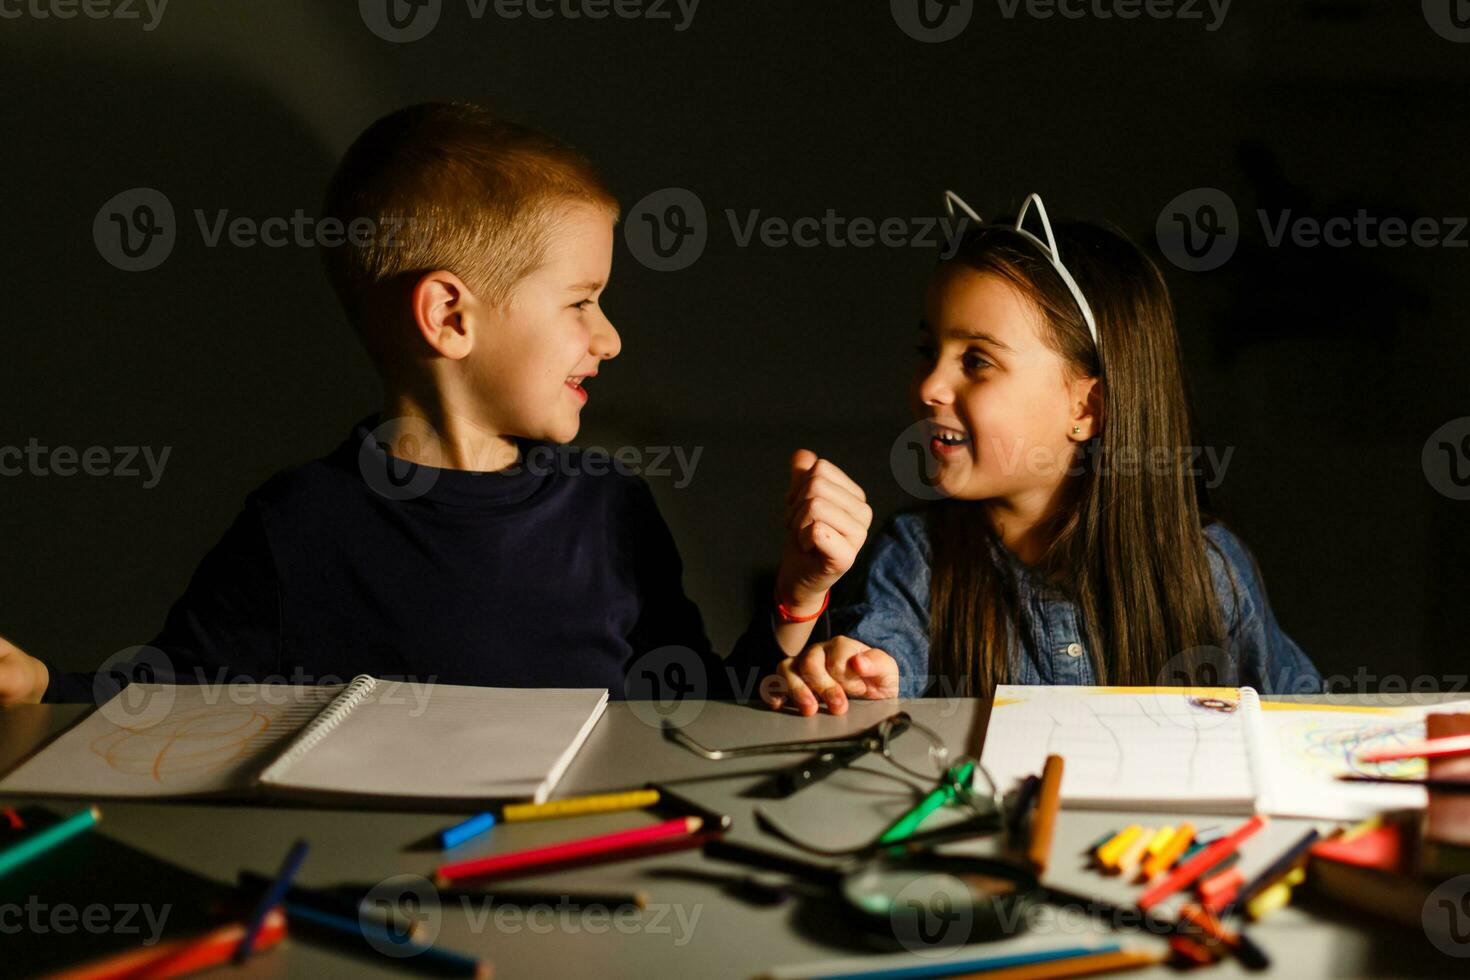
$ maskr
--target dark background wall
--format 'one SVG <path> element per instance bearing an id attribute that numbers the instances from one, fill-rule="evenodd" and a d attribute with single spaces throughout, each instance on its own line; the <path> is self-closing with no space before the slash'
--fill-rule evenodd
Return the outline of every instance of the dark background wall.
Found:
<path id="1" fill-rule="evenodd" d="M 692 266 L 665 273 L 640 264 L 621 237 L 607 307 L 624 335 L 624 354 L 597 380 L 581 444 L 703 449 L 689 486 L 651 474 L 717 644 L 732 643 L 751 607 L 755 576 L 775 563 L 787 453 L 806 444 L 850 469 L 885 513 L 907 502 L 887 463 L 904 425 L 910 338 L 933 249 L 739 246 L 725 216 L 932 216 L 947 186 L 993 214 L 1040 190 L 1053 212 L 1112 220 L 1157 256 L 1174 291 L 1205 444 L 1234 450 L 1218 497 L 1225 513 L 1259 555 L 1279 620 L 1326 672 L 1465 673 L 1470 514 L 1431 435 L 1466 415 L 1470 340 L 1463 313 L 1470 231 L 1456 247 L 1272 247 L 1255 214 L 1433 217 L 1443 237 L 1470 208 L 1463 175 L 1470 47 L 1440 33 L 1450 3 L 1237 0 L 1214 31 L 1204 19 L 1039 18 L 984 0 L 955 40 L 926 44 L 899 28 L 906 0 L 703 0 L 683 31 L 674 19 L 509 19 L 444 0 L 434 30 L 414 43 L 391 43 L 369 29 L 374 4 L 174 0 L 151 31 L 142 20 L 38 17 L 29 5 L 0 20 L 4 302 L 0 316 L 0 445 L 171 447 L 161 482 L 147 490 L 140 478 L 22 474 L 0 478 L 0 634 L 79 669 L 147 638 L 248 492 L 276 469 L 324 453 L 377 404 L 376 384 L 319 274 L 311 248 L 207 246 L 194 217 L 314 215 L 330 167 L 354 135 L 377 115 L 417 100 L 471 99 L 571 139 L 600 164 L 628 210 L 650 193 L 674 186 L 695 192 L 708 217 L 708 246 Z M 177 214 L 177 241 L 165 262 L 145 273 L 117 269 L 94 243 L 93 220 L 113 195 L 141 186 L 163 192 Z M 1241 215 L 1234 256 L 1210 271 L 1186 272 L 1161 252 L 1155 225 L 1177 197 L 1199 187 L 1223 190 Z"/>

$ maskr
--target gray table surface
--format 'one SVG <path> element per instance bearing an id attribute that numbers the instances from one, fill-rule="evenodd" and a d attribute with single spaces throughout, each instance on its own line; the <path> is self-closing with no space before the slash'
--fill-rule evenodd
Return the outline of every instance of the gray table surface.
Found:
<path id="1" fill-rule="evenodd" d="M 799 897 L 778 906 L 756 906 L 729 887 L 748 870 L 686 852 L 524 879 L 513 884 L 575 891 L 644 889 L 652 901 L 643 913 L 617 916 L 541 909 L 534 918 L 491 906 L 446 904 L 430 925 L 444 946 L 491 960 L 497 977 L 752 977 L 772 968 L 871 954 L 869 946 L 842 919 L 831 898 Z M 458 815 L 305 808 L 284 805 L 106 802 L 103 832 L 223 882 L 244 868 L 270 874 L 295 838 L 307 837 L 313 849 L 297 881 L 308 886 L 429 874 L 443 858 L 420 843 Z M 742 797 L 770 765 L 791 762 L 796 756 L 708 762 L 662 739 L 650 704 L 613 703 L 557 788 L 556 797 L 611 790 L 658 781 L 733 819 L 733 840 L 781 848 L 753 824 L 752 807 L 764 805 L 790 825 L 836 844 L 861 842 L 912 804 L 912 794 L 876 772 L 887 765 L 874 760 L 781 802 Z M 1272 976 L 1470 976 L 1470 961 L 1438 954 L 1423 933 L 1301 899 L 1251 930 L 1273 961 Z M 679 712 L 689 731 L 712 746 L 830 736 L 868 726 L 896 710 L 896 702 L 856 703 L 848 716 L 803 718 L 738 704 L 708 702 Z M 1087 869 L 1082 851 L 1101 833 L 1135 820 L 1155 826 L 1183 815 L 1064 811 L 1059 819 L 1048 882 L 1126 905 L 1138 890 Z M 231 974 L 243 977 L 406 976 L 414 971 L 307 942 L 289 941 Z M 648 823 L 645 814 L 629 813 L 503 826 L 454 852 L 456 858 L 512 850 Z M 1115 938 L 1141 946 L 1156 941 L 1144 935 L 1113 933 L 1078 915 L 1035 914 L 1025 935 L 963 948 L 966 954 L 997 953 Z M 81 716 L 76 706 L 26 706 L 0 710 L 0 772 Z M 953 750 L 978 754 L 989 709 L 985 700 L 937 699 L 903 702 L 903 709 L 940 732 Z M 1244 849 L 1241 866 L 1249 876 L 1308 826 L 1306 822 L 1276 819 Z M 1220 978 L 1245 972 L 1228 961 L 1208 974 Z M 1197 826 L 1235 822 L 1236 818 L 1196 816 Z M 1162 966 L 1133 976 L 1167 976 Z M 781 882 L 781 875 L 757 874 L 762 881 Z M 50 801 L 63 810 L 82 801 Z"/>

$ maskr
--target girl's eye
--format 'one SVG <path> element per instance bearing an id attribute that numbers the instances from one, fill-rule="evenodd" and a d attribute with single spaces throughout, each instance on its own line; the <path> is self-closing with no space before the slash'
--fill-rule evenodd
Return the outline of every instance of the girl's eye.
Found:
<path id="1" fill-rule="evenodd" d="M 979 370 L 992 365 L 987 360 L 975 352 L 971 351 L 966 353 L 963 358 L 964 366 L 966 370 Z"/>
<path id="2" fill-rule="evenodd" d="M 573 304 L 575 309 L 584 310 L 595 304 L 595 300 L 588 298 Z"/>

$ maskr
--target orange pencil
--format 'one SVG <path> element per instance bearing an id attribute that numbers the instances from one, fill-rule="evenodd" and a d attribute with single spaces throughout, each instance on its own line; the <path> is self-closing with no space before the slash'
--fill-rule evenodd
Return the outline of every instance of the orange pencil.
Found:
<path id="1" fill-rule="evenodd" d="M 1056 980 L 1138 968 L 1159 964 L 1164 958 L 1161 954 L 1140 950 L 1120 950 L 1019 966 L 963 975 L 955 980 Z"/>
<path id="2" fill-rule="evenodd" d="M 163 980 L 227 963 L 246 932 L 246 924 L 237 922 L 225 925 L 199 936 L 172 940 L 111 955 L 79 967 L 65 969 L 46 976 L 47 980 Z M 286 935 L 286 918 L 278 906 L 267 915 L 253 948 L 258 951 L 276 945 Z"/>
<path id="3" fill-rule="evenodd" d="M 1028 860 L 1039 874 L 1044 873 L 1048 863 L 1057 814 L 1060 807 L 1060 792 L 1065 760 L 1059 755 L 1050 755 L 1046 759 L 1041 780 L 1027 853 Z"/>

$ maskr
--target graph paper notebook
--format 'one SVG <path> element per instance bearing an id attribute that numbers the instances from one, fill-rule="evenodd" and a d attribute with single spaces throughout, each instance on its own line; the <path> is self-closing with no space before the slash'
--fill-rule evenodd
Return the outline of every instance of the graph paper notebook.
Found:
<path id="1" fill-rule="evenodd" d="M 511 689 L 385 681 L 364 675 L 336 686 L 132 684 L 0 780 L 0 793 L 106 798 L 228 796 L 279 796 L 316 802 L 399 807 L 485 804 L 487 800 L 545 800 L 602 716 L 609 695 L 605 689 Z"/>
<path id="2" fill-rule="evenodd" d="M 1323 703 L 1263 702 L 1252 688 L 1188 689 L 1001 685 L 997 690 L 981 760 L 1003 791 L 1027 775 L 1040 772 L 1047 754 L 1058 753 L 1067 760 L 1061 793 L 1064 804 L 1073 808 L 1248 813 L 1332 819 L 1358 819 L 1387 810 L 1423 807 L 1427 801 L 1422 788 L 1338 782 L 1336 776 L 1347 772 L 1404 777 L 1423 776 L 1423 761 L 1381 764 L 1360 763 L 1353 758 L 1360 748 L 1404 743 L 1424 737 L 1424 717 L 1431 712 L 1466 710 L 1467 702 L 1407 707 L 1368 707 Z M 1195 704 L 1197 697 L 1225 700 L 1236 707 L 1228 713 Z"/>

